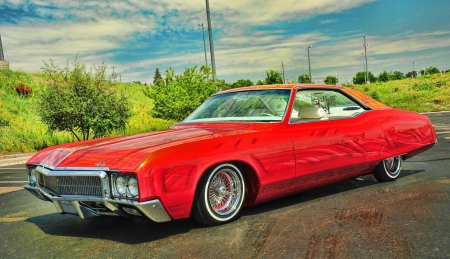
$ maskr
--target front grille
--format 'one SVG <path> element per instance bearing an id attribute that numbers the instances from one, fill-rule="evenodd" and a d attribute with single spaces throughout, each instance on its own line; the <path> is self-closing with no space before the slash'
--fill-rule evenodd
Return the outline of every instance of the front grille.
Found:
<path id="1" fill-rule="evenodd" d="M 43 187 L 53 192 L 58 195 L 67 195 L 90 196 L 102 196 L 102 181 L 100 177 L 96 176 L 50 176 L 39 173 L 39 181 L 40 187 Z"/>

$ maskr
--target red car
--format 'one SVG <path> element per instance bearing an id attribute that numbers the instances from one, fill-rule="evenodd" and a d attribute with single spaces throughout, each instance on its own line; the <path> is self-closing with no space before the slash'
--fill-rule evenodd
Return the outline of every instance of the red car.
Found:
<path id="1" fill-rule="evenodd" d="M 229 222 L 237 218 L 242 207 L 253 205 L 309 189 L 372 173 L 378 181 L 392 181 L 399 177 L 402 161 L 430 148 L 436 143 L 436 136 L 429 119 L 423 115 L 391 108 L 353 89 L 338 86 L 297 85 L 275 85 L 247 87 L 221 92 L 211 97 L 183 121 L 172 126 L 170 130 L 130 136 L 98 139 L 55 146 L 40 151 L 27 162 L 29 184 L 24 187 L 39 198 L 53 203 L 60 214 L 76 214 L 82 218 L 101 215 L 142 216 L 157 222 L 161 222 L 193 216 L 202 224 L 213 225 Z"/>

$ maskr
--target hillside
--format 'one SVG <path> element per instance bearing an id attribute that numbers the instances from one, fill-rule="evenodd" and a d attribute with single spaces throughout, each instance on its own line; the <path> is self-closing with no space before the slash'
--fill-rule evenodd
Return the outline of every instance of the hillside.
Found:
<path id="1" fill-rule="evenodd" d="M 49 133 L 46 125 L 41 122 L 35 110 L 35 101 L 44 87 L 45 79 L 43 74 L 31 74 L 18 71 L 0 70 L 0 154 L 7 154 L 23 152 L 33 152 L 53 145 L 75 141 L 75 139 L 70 133 L 60 132 Z M 175 121 L 168 121 L 151 117 L 150 112 L 153 106 L 152 100 L 145 96 L 142 90 L 144 86 L 139 84 L 125 83 L 114 84 L 114 87 L 128 95 L 132 108 L 133 113 L 125 132 L 126 135 L 166 129 L 172 125 Z M 32 88 L 32 95 L 29 97 L 23 97 L 19 96 L 15 89 L 21 82 Z M 116 134 L 123 134 L 123 132 L 119 132 Z"/>
<path id="2" fill-rule="evenodd" d="M 450 72 L 440 74 L 427 75 L 416 78 L 412 78 L 378 83 L 374 83 L 369 85 L 345 85 L 367 94 L 391 107 L 418 112 L 450 111 Z"/>
<path id="3" fill-rule="evenodd" d="M 33 152 L 54 145 L 74 141 L 74 137 L 70 133 L 56 132 L 48 132 L 47 126 L 40 121 L 35 109 L 35 101 L 44 87 L 45 77 L 41 74 L 31 74 L 18 71 L 0 70 L 0 155 L 23 152 Z M 419 112 L 450 110 L 450 73 L 428 75 L 417 78 L 392 81 L 367 85 L 347 85 L 375 98 L 392 107 Z M 144 85 L 129 83 L 120 83 L 113 86 L 119 90 L 127 94 L 132 105 L 133 114 L 126 129 L 125 135 L 166 129 L 176 122 L 152 118 L 150 112 L 153 106 L 153 101 L 143 94 Z M 28 97 L 20 97 L 15 89 L 21 82 L 32 88 L 32 95 Z"/>

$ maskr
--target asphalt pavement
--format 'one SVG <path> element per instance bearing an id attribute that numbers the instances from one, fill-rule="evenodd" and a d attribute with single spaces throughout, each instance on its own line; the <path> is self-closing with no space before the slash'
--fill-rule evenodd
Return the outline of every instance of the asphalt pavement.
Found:
<path id="1" fill-rule="evenodd" d="M 215 227 L 201 227 L 190 219 L 159 223 L 155 223 L 142 218 L 101 217 L 83 220 L 75 216 L 58 214 L 51 203 L 40 201 L 20 187 L 26 179 L 25 164 L 0 167 L 0 207 L 0 258 L 220 258 L 450 258 L 450 113 L 429 113 L 439 140 L 433 148 L 403 163 L 401 175 L 396 182 L 378 183 L 371 174 L 364 177 L 363 181 L 350 180 L 301 193 L 250 208 L 244 208 L 240 219 L 229 224 Z"/>

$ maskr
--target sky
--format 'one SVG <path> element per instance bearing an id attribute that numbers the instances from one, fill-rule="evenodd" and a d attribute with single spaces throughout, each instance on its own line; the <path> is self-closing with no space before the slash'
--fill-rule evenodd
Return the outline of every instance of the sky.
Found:
<path id="1" fill-rule="evenodd" d="M 291 81 L 308 72 L 308 49 L 309 45 L 312 79 L 316 82 L 322 82 L 328 75 L 339 76 L 342 82 L 347 82 L 359 71 L 363 71 L 364 35 L 368 45 L 367 50 L 368 68 L 376 77 L 382 70 L 407 72 L 419 69 L 434 66 L 442 70 L 450 69 L 450 1 L 446 0 L 292 0 L 274 1 L 252 0 L 209 0 L 217 77 L 233 83 L 239 79 L 249 79 L 255 82 L 264 78 L 265 71 L 270 69 L 281 71 L 283 62 L 286 80 Z M 89 65 L 107 63 L 109 73 L 116 72 L 124 82 L 139 81 L 143 83 L 152 83 L 156 67 L 163 73 L 171 66 L 178 75 L 187 67 L 199 66 L 205 63 L 202 27 L 198 25 L 204 23 L 208 64 L 210 60 L 205 0 L 60 0 L 56 1 L 34 0 L 0 0 L 0 30 L 5 60 L 9 61 L 11 69 L 38 72 L 46 60 L 52 59 L 62 67 L 75 58 Z"/>

